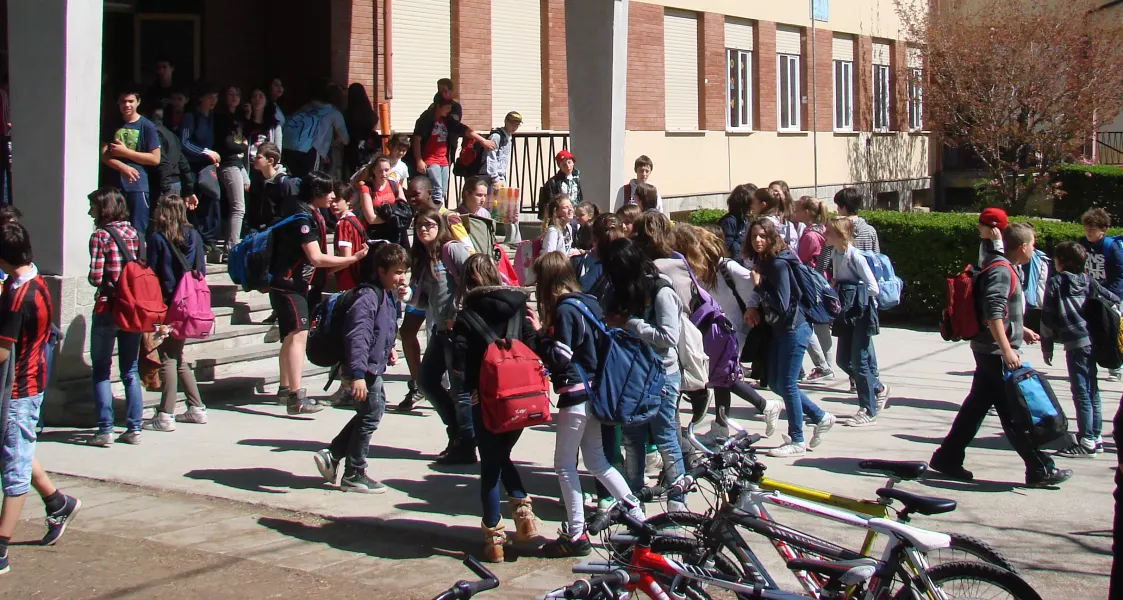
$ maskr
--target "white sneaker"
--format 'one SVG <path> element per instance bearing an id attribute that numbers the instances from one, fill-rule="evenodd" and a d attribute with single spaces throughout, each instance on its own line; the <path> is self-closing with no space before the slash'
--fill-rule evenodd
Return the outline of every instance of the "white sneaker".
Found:
<path id="1" fill-rule="evenodd" d="M 151 419 L 147 420 L 142 423 L 142 429 L 152 431 L 171 432 L 176 430 L 175 420 L 169 413 L 157 412 L 155 416 Z"/>
<path id="2" fill-rule="evenodd" d="M 767 400 L 763 413 L 766 427 L 764 437 L 770 437 L 774 434 L 781 411 L 783 406 L 781 402 L 776 400 Z"/>
<path id="3" fill-rule="evenodd" d="M 804 455 L 806 451 L 804 443 L 789 442 L 781 446 L 770 450 L 766 453 L 771 457 L 787 457 Z"/>
<path id="4" fill-rule="evenodd" d="M 657 451 L 646 454 L 645 460 L 645 474 L 649 476 L 659 476 L 663 468 L 663 460 L 660 452 Z"/>
<path id="5" fill-rule="evenodd" d="M 175 421 L 183 423 L 203 424 L 207 424 L 207 412 L 205 408 L 193 407 L 188 407 L 185 412 L 176 416 Z"/>
<path id="6" fill-rule="evenodd" d="M 1101 454 L 1105 452 L 1103 440 L 1102 436 L 1097 436 L 1095 443 L 1095 449 L 1097 454 Z"/>
<path id="7" fill-rule="evenodd" d="M 822 436 L 830 430 L 834 426 L 836 419 L 831 413 L 824 413 L 824 416 L 819 423 L 815 425 L 812 437 L 808 444 L 809 448 L 814 448 L 821 444 Z"/>
<path id="8" fill-rule="evenodd" d="M 876 393 L 876 397 L 878 410 L 879 413 L 886 408 L 887 405 L 890 398 L 890 386 L 887 384 L 882 384 L 881 390 Z"/>
<path id="9" fill-rule="evenodd" d="M 843 424 L 850 427 L 863 427 L 876 425 L 877 421 L 875 416 L 871 416 L 865 409 L 860 409 L 851 419 Z"/>

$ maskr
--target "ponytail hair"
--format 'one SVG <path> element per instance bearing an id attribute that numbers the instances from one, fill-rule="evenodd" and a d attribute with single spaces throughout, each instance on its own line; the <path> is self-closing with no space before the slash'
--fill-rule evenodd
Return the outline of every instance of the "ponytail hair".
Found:
<path id="1" fill-rule="evenodd" d="M 796 202 L 796 206 L 801 209 L 809 212 L 813 217 L 813 224 L 825 224 L 831 218 L 831 214 L 826 203 L 810 196 L 803 196 Z"/>

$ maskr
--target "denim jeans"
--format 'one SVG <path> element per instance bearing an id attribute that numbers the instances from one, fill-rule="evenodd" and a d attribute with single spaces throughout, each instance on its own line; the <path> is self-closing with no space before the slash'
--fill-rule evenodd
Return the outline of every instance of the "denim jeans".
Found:
<path id="1" fill-rule="evenodd" d="M 148 192 L 124 192 L 124 197 L 131 216 L 131 223 L 137 231 L 139 235 L 144 236 L 146 232 L 149 219 L 150 205 Z"/>
<path id="2" fill-rule="evenodd" d="M 355 401 L 354 406 L 356 413 L 333 440 L 330 447 L 330 451 L 333 457 L 346 457 L 347 462 L 345 474 L 350 475 L 356 472 L 365 472 L 367 465 L 366 459 L 372 434 L 376 431 L 385 412 L 385 398 L 382 377 L 367 374 L 365 378 L 368 391 L 367 399 L 363 402 Z"/>
<path id="3" fill-rule="evenodd" d="M 521 436 L 523 430 L 517 430 L 500 434 L 495 434 L 487 430 L 483 425 L 481 410 L 478 404 L 472 407 L 473 422 L 478 424 L 475 435 L 478 445 L 480 464 L 480 496 L 483 513 L 483 524 L 489 527 L 495 527 L 501 519 L 499 485 L 502 483 L 509 497 L 515 499 L 525 498 L 527 494 L 519 474 L 511 458 L 511 452 Z"/>
<path id="4" fill-rule="evenodd" d="M 876 390 L 879 386 L 872 373 L 873 338 L 867 325 L 859 324 L 856 325 L 841 325 L 835 327 L 838 338 L 836 365 L 855 382 L 857 391 L 859 408 L 864 409 L 871 417 L 877 414 Z"/>
<path id="5" fill-rule="evenodd" d="M 30 397 L 10 399 L 5 423 L 0 429 L 3 433 L 2 448 L 0 452 L 0 481 L 4 497 L 22 496 L 30 491 L 32 476 L 32 467 L 37 439 L 36 428 L 44 395 L 41 393 Z"/>
<path id="6" fill-rule="evenodd" d="M 802 443 L 804 439 L 803 432 L 803 414 L 808 414 L 812 423 L 819 423 L 826 413 L 810 400 L 798 386 L 798 377 L 809 340 L 813 332 L 811 326 L 805 322 L 793 330 L 787 331 L 780 327 L 773 327 L 771 344 L 769 350 L 769 386 L 772 391 L 780 396 L 784 401 L 788 423 L 788 434 L 793 442 Z"/>
<path id="7" fill-rule="evenodd" d="M 418 388 L 434 407 L 445 425 L 449 440 L 459 440 L 463 442 L 473 442 L 475 437 L 473 426 L 473 416 L 469 394 L 462 394 L 463 376 L 451 370 L 453 346 L 450 331 L 440 331 L 431 336 L 422 358 L 418 375 Z M 446 390 L 442 384 L 442 377 L 447 371 L 451 390 Z"/>
<path id="8" fill-rule="evenodd" d="M 679 427 L 677 406 L 681 379 L 681 371 L 666 376 L 660 410 L 652 421 L 641 425 L 622 428 L 623 443 L 627 450 L 624 462 L 626 480 L 633 492 L 637 492 L 644 487 L 645 450 L 648 436 L 652 439 L 663 458 L 668 481 L 675 482 L 685 474 L 682 451 L 679 441 Z M 669 500 L 682 501 L 683 497 L 681 493 L 676 493 Z"/>
<path id="9" fill-rule="evenodd" d="M 1097 379 L 1097 365 L 1093 357 L 1091 345 L 1087 347 L 1066 351 L 1066 355 L 1071 391 L 1077 414 L 1078 437 L 1090 441 L 1094 440 L 1102 434 L 1102 406 Z"/>
<path id="10" fill-rule="evenodd" d="M 126 427 L 128 431 L 140 431 L 143 407 L 143 401 L 141 385 L 137 367 L 141 338 L 141 334 L 122 332 L 114 325 L 111 312 L 94 314 L 92 321 L 91 338 L 91 350 L 92 376 L 95 406 L 98 423 L 98 434 L 113 433 L 114 414 L 110 375 L 114 346 L 118 346 L 118 366 L 121 379 L 125 387 L 126 403 Z"/>
<path id="11" fill-rule="evenodd" d="M 226 237 L 227 247 L 231 248 L 240 241 L 241 232 L 245 214 L 245 185 L 247 181 L 243 168 L 236 166 L 224 166 L 217 169 L 223 197 L 228 205 L 229 211 L 229 218 L 227 222 Z"/>
<path id="12" fill-rule="evenodd" d="M 450 196 L 449 191 L 450 166 L 427 165 L 426 174 L 429 176 L 433 183 L 431 195 L 434 204 L 441 205 L 447 204 L 447 200 Z"/>

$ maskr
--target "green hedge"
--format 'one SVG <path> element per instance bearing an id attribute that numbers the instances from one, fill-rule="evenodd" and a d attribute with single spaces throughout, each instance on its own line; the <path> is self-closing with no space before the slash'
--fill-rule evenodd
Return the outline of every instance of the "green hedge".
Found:
<path id="1" fill-rule="evenodd" d="M 709 224 L 715 224 L 725 215 L 727 211 L 722 209 L 697 209 L 692 212 L 690 216 L 690 224 L 697 226 L 701 226 Z"/>
<path id="2" fill-rule="evenodd" d="M 1055 218 L 1076 222 L 1086 210 L 1097 207 L 1105 209 L 1110 215 L 1114 223 L 1123 225 L 1123 168 L 1105 165 L 1068 165 L 1054 170 L 1054 183 L 1060 183 L 1059 189 L 1064 193 L 1062 198 L 1055 201 L 1053 212 Z"/>

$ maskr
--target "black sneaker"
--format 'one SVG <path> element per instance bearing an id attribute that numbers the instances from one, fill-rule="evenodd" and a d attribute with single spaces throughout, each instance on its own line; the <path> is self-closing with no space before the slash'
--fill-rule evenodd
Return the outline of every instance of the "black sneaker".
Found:
<path id="1" fill-rule="evenodd" d="M 966 481 L 973 481 L 973 473 L 962 466 L 962 464 L 954 464 L 949 461 L 942 460 L 938 452 L 934 454 L 929 462 L 929 467 L 953 480 Z"/>
<path id="2" fill-rule="evenodd" d="M 68 525 L 77 515 L 82 508 L 82 504 L 80 500 L 74 497 L 64 495 L 65 502 L 65 506 L 55 513 L 47 515 L 46 520 L 48 531 L 42 539 L 41 544 L 47 546 L 56 544 L 62 537 Z"/>
<path id="3" fill-rule="evenodd" d="M 404 399 L 397 405 L 396 410 L 398 412 L 410 412 L 421 399 L 423 394 L 413 385 L 411 385 Z"/>
<path id="4" fill-rule="evenodd" d="M 1056 486 L 1066 481 L 1072 477 L 1073 473 L 1072 469 L 1059 469 L 1054 467 L 1045 473 L 1037 472 L 1026 475 L 1026 487 L 1043 488 Z"/>
<path id="5" fill-rule="evenodd" d="M 556 540 L 548 542 L 542 546 L 541 551 L 543 557 L 550 558 L 584 557 L 591 555 L 592 549 L 587 533 L 575 538 L 572 538 L 564 534 L 560 534 Z"/>
<path id="6" fill-rule="evenodd" d="M 306 391 L 302 388 L 290 392 L 287 401 L 287 412 L 289 415 L 312 414 L 320 412 L 325 408 L 306 398 Z"/>
<path id="7" fill-rule="evenodd" d="M 387 492 L 387 487 L 379 482 L 371 479 L 362 471 L 358 471 L 349 475 L 345 475 L 342 480 L 340 486 L 343 492 L 355 492 L 369 494 L 381 494 Z"/>
<path id="8" fill-rule="evenodd" d="M 440 465 L 472 465 L 478 462 L 475 445 L 457 442 L 449 448 L 448 452 L 438 457 L 434 462 Z"/>
<path id="9" fill-rule="evenodd" d="M 1068 458 L 1092 459 L 1096 458 L 1096 450 L 1095 443 L 1091 441 L 1091 448 L 1077 440 L 1073 442 L 1066 447 L 1056 452 L 1055 455 Z"/>

